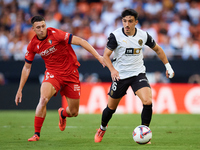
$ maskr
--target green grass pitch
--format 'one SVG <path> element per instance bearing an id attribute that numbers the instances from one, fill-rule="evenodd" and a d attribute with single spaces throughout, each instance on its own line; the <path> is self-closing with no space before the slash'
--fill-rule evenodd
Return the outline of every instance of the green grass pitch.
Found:
<path id="1" fill-rule="evenodd" d="M 65 131 L 60 131 L 58 125 L 58 115 L 57 111 L 47 110 L 47 115 L 41 131 L 41 137 L 39 141 L 35 142 L 28 142 L 27 139 L 34 135 L 34 111 L 4 111 L 0 110 L 0 150 L 130 150 L 140 150 L 144 149 L 149 150 L 195 150 L 200 149 L 200 114 L 193 115 L 189 114 L 153 114 L 152 121 L 150 126 L 153 136 L 150 145 L 139 145 L 133 141 L 132 136 L 133 129 L 140 124 L 140 114 L 114 114 L 112 119 L 109 123 L 108 128 L 101 143 L 94 143 L 94 137 L 96 130 L 100 126 L 101 114 L 81 114 L 75 118 L 68 118 Z"/>

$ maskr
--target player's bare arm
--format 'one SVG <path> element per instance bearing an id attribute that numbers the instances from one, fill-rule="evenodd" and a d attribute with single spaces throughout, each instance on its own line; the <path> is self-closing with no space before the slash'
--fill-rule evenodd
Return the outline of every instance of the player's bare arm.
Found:
<path id="1" fill-rule="evenodd" d="M 103 58 L 106 65 L 110 71 L 112 80 L 114 81 L 118 80 L 117 81 L 120 79 L 119 74 L 119 72 L 114 68 L 110 59 L 110 55 L 112 54 L 112 51 L 107 48 L 106 47 L 104 53 Z"/>
<path id="2" fill-rule="evenodd" d="M 81 46 L 89 52 L 101 63 L 103 67 L 105 67 L 105 63 L 103 61 L 103 57 L 99 55 L 97 51 L 85 40 L 79 37 L 75 36 L 73 36 L 71 43 L 72 44 L 76 45 L 80 45 Z"/>
<path id="3" fill-rule="evenodd" d="M 160 59 L 164 64 L 168 63 L 168 60 L 162 48 L 161 48 L 157 43 L 153 49 L 157 54 Z"/>
<path id="4" fill-rule="evenodd" d="M 153 49 L 157 54 L 160 59 L 163 63 L 164 65 L 165 63 L 166 71 L 166 77 L 169 78 L 173 78 L 174 77 L 174 73 L 173 69 L 172 69 L 170 64 L 169 63 L 167 58 L 162 48 L 157 44 L 156 45 Z"/>
<path id="5" fill-rule="evenodd" d="M 26 63 L 26 61 L 22 70 L 20 82 L 18 90 L 16 95 L 15 100 L 16 105 L 18 105 L 18 103 L 21 103 L 22 99 L 22 90 L 29 76 L 31 69 L 32 64 Z"/>

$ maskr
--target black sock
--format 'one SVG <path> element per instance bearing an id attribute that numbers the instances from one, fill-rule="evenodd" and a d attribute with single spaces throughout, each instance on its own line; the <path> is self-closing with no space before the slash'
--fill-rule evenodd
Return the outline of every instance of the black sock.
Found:
<path id="1" fill-rule="evenodd" d="M 143 105 L 143 109 L 141 115 L 142 125 L 150 126 L 149 125 L 151 121 L 152 115 L 152 104 L 150 105 Z"/>
<path id="2" fill-rule="evenodd" d="M 35 134 L 37 134 L 40 138 L 40 133 L 39 132 L 35 132 Z"/>
<path id="3" fill-rule="evenodd" d="M 113 113 L 115 113 L 116 110 L 112 110 L 107 106 L 104 110 L 102 114 L 102 118 L 101 125 L 104 127 L 106 127 L 109 121 L 112 117 Z"/>

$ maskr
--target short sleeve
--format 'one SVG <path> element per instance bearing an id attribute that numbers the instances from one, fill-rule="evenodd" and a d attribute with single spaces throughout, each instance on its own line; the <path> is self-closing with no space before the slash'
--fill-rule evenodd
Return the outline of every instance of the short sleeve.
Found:
<path id="1" fill-rule="evenodd" d="M 61 30 L 53 28 L 51 32 L 52 32 L 57 39 L 59 39 L 59 41 L 64 41 L 68 44 L 71 44 L 72 39 L 73 35 L 67 32 L 65 32 Z"/>
<path id="2" fill-rule="evenodd" d="M 152 37 L 147 33 L 147 40 L 145 44 L 146 45 L 150 47 L 150 48 L 154 48 L 156 44 L 156 43 Z"/>
<path id="3" fill-rule="evenodd" d="M 71 44 L 72 39 L 73 35 L 69 33 L 65 32 L 64 41 L 65 39 L 66 43 Z"/>
<path id="4" fill-rule="evenodd" d="M 33 46 L 32 48 L 31 44 L 30 42 L 27 48 L 27 51 L 25 55 L 25 60 L 26 62 L 31 64 L 34 59 L 36 53 L 33 51 Z"/>
<path id="5" fill-rule="evenodd" d="M 118 45 L 115 37 L 113 33 L 112 32 L 108 38 L 107 47 L 110 51 L 111 49 L 112 51 L 116 49 Z"/>

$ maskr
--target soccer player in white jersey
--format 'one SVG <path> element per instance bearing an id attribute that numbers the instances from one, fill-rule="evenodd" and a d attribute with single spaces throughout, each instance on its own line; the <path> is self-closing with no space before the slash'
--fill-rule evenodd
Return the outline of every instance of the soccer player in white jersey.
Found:
<path id="1" fill-rule="evenodd" d="M 157 55 L 166 67 L 166 78 L 173 78 L 174 72 L 163 50 L 154 40 L 148 33 L 142 30 L 135 27 L 138 22 L 138 14 L 135 10 L 131 9 L 127 9 L 122 12 L 122 18 L 123 28 L 120 28 L 111 33 L 108 39 L 107 46 L 105 49 L 103 57 L 106 65 L 110 71 L 112 80 L 112 84 L 110 88 L 108 102 L 107 107 L 103 110 L 101 122 L 101 126 L 96 133 L 94 139 L 95 142 L 101 142 L 107 128 L 108 123 L 116 109 L 122 97 L 125 95 L 128 88 L 130 86 L 135 94 L 139 97 L 143 104 L 143 109 L 141 113 L 141 124 L 144 125 L 149 126 L 151 121 L 152 113 L 152 92 L 145 73 L 146 71 L 143 60 L 142 48 L 146 45 L 148 46 L 157 53 Z M 111 62 L 110 57 L 114 51 L 113 63 Z"/>

